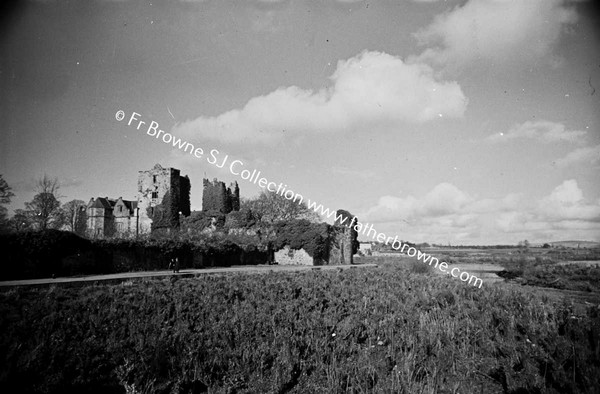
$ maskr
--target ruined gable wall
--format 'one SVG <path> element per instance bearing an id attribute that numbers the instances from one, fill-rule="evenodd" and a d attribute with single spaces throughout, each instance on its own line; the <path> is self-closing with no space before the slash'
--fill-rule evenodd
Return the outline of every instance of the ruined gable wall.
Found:
<path id="1" fill-rule="evenodd" d="M 329 256 L 329 264 L 353 264 L 353 255 L 358 251 L 358 235 L 356 231 L 353 227 L 354 222 L 352 222 L 354 216 L 348 212 L 343 210 L 338 210 L 337 212 L 338 218 L 341 215 L 347 219 L 343 223 L 339 220 L 334 223 L 331 236 L 331 240 Z"/>

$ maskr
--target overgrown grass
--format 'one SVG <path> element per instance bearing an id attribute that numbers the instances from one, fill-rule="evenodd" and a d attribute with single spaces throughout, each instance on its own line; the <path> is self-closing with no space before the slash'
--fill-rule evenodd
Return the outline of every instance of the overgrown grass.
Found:
<path id="1" fill-rule="evenodd" d="M 190 279 L 129 282 L 123 285 L 70 288 L 16 289 L 0 294 L 0 391 L 54 393 L 96 392 L 181 393 L 201 392 L 222 393 L 422 393 L 539 392 L 558 393 L 595 392 L 600 385 L 600 315 L 598 309 L 589 308 L 585 315 L 575 316 L 569 304 L 554 305 L 533 295 L 512 292 L 493 285 L 479 289 L 441 277 L 418 275 L 399 264 L 389 264 L 382 268 L 298 273 L 273 273 L 261 275 L 236 275 Z"/>
<path id="2" fill-rule="evenodd" d="M 524 284 L 535 286 L 555 288 L 565 290 L 570 290 L 594 292 L 600 293 L 600 265 L 583 266 L 576 264 L 559 265 L 550 260 L 539 259 L 529 260 L 523 258 L 519 259 L 509 260 L 502 263 L 506 270 L 499 275 L 507 279 L 514 279 L 518 278 Z"/>
<path id="3" fill-rule="evenodd" d="M 535 266 L 528 268 L 523 272 L 522 277 L 528 285 L 554 288 L 566 290 L 574 290 L 600 293 L 600 266 L 579 266 L 575 264 L 569 264 L 571 265 Z"/>

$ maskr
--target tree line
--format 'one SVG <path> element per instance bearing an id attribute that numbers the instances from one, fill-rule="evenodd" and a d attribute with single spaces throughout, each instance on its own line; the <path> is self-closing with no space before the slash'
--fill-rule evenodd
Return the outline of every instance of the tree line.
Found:
<path id="1" fill-rule="evenodd" d="M 46 174 L 37 180 L 34 187 L 35 194 L 32 200 L 24 204 L 24 209 L 15 209 L 12 217 L 8 218 L 8 211 L 6 207 L 14 196 L 12 189 L 0 173 L 0 231 L 4 232 L 37 230 L 60 229 L 80 233 L 85 229 L 81 222 L 81 212 L 86 206 L 85 201 L 74 199 L 61 205 L 60 184 L 57 178 L 50 177 Z"/>

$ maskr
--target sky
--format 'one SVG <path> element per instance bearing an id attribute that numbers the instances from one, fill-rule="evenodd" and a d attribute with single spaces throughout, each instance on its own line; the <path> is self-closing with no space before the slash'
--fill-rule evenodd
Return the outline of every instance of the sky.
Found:
<path id="1" fill-rule="evenodd" d="M 262 176 L 332 210 L 344 209 L 385 234 L 416 242 L 465 245 L 535 243 L 569 240 L 600 241 L 600 90 L 600 16 L 592 0 L 393 0 L 381 1 L 304 0 L 236 1 L 32 0 L 4 3 L 0 26 L 0 172 L 16 194 L 8 210 L 20 209 L 33 198 L 35 181 L 45 174 L 60 179 L 62 202 L 101 196 L 136 200 L 138 171 L 150 169 L 156 164 L 177 168 L 190 177 L 192 209 L 201 210 L 202 178 L 239 182 L 241 197 L 255 197 L 262 189 L 232 172 L 256 168 Z M 200 147 L 205 154 L 199 158 L 147 133 L 152 121 L 162 131 Z M 209 162 L 213 148 L 228 163 L 221 168 Z M 235 171 L 229 165 L 239 159 Z"/>

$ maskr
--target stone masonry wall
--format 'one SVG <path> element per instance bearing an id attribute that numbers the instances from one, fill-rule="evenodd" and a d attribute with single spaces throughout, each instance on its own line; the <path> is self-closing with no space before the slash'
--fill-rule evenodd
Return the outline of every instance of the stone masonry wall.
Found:
<path id="1" fill-rule="evenodd" d="M 274 259 L 276 263 L 283 265 L 314 265 L 314 259 L 303 249 L 296 250 L 294 249 L 290 249 L 289 246 L 285 246 L 284 248 L 276 252 Z"/>

